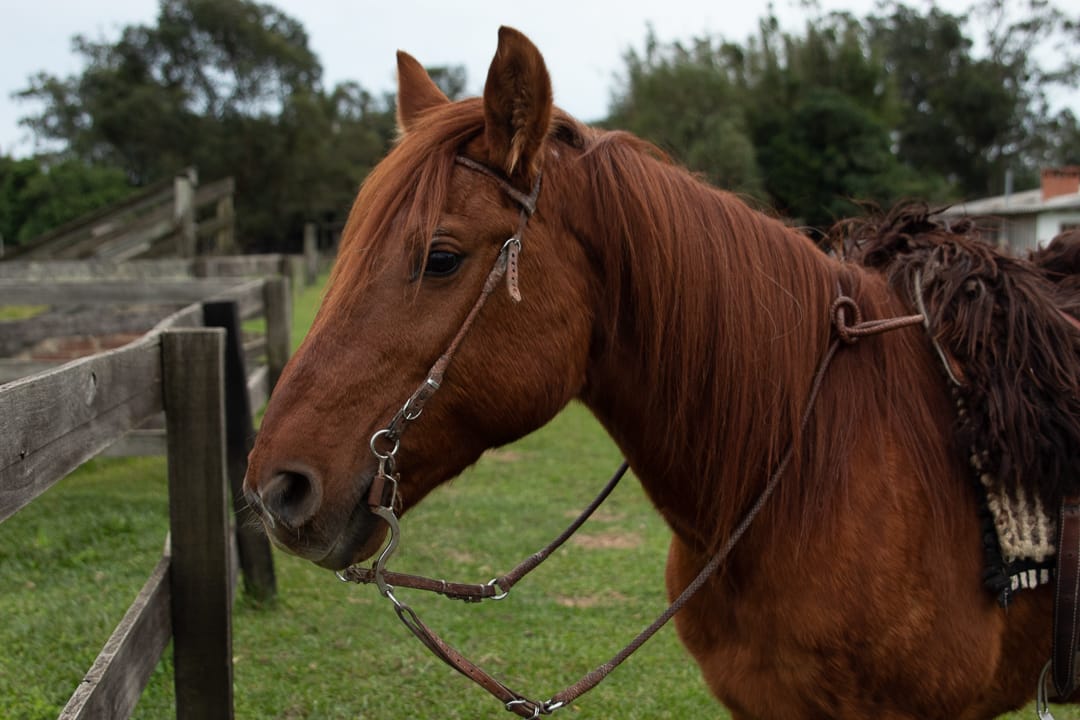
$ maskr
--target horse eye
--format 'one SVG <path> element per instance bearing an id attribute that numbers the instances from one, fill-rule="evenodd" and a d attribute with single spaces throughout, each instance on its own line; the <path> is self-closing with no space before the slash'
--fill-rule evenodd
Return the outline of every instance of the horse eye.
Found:
<path id="1" fill-rule="evenodd" d="M 453 274 L 458 270 L 462 257 L 461 255 L 447 251 L 436 250 L 429 253 L 424 271 L 425 275 L 431 277 L 445 277 Z"/>

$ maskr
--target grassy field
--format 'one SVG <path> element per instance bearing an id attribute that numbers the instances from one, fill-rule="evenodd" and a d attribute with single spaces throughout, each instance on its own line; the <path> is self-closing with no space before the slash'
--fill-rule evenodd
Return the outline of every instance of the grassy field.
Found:
<path id="1" fill-rule="evenodd" d="M 0 719 L 54 719 L 158 559 L 167 525 L 164 460 L 142 458 L 92 461 L 0 527 Z M 265 606 L 240 598 L 234 617 L 235 702 L 237 719 L 278 718 L 511 718 L 496 701 L 428 654 L 400 623 L 389 604 L 373 588 L 342 584 L 329 572 L 281 553 L 275 554 L 280 597 Z M 504 602 L 469 605 L 407 590 L 400 593 L 431 627 L 513 687 L 535 697 L 547 697 L 613 654 L 665 606 L 662 578 L 668 534 L 634 481 L 629 478 L 573 542 L 515 588 Z M 549 426 L 509 448 L 487 455 L 474 469 L 438 491 L 403 520 L 403 547 L 392 568 L 469 582 L 486 581 L 546 543 L 587 503 L 619 462 L 617 451 L 584 409 L 573 405 Z M 666 629 L 590 694 L 559 714 L 575 718 L 724 718 L 670 629 Z M 135 718 L 155 719 L 174 717 L 171 665 L 167 651 L 137 709 Z M 309 324 L 319 297 L 316 289 L 297 296 L 294 343 Z M 1080 713 L 1055 708 L 1059 720 L 1079 719 Z M 1013 717 L 1034 717 L 1031 710 Z"/>

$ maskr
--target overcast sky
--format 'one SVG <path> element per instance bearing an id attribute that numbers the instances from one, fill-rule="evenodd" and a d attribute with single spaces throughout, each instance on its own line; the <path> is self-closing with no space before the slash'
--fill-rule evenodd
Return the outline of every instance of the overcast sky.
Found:
<path id="1" fill-rule="evenodd" d="M 499 24 L 512 25 L 532 38 L 544 55 L 552 77 L 556 103 L 585 122 L 604 118 L 625 50 L 642 47 L 649 23 L 663 42 L 708 34 L 741 41 L 754 32 L 767 7 L 765 0 L 545 0 L 535 2 L 462 0 L 278 0 L 271 3 L 302 22 L 309 35 L 309 42 L 324 68 L 324 84 L 328 89 L 341 80 L 357 80 L 367 91 L 393 91 L 396 49 L 407 50 L 425 65 L 466 65 L 469 93 L 478 95 L 495 47 Z M 77 34 L 114 41 L 123 25 L 155 23 L 158 0 L 0 0 L 0 151 L 24 155 L 33 150 L 28 131 L 17 125 L 17 118 L 37 111 L 36 105 L 10 98 L 12 93 L 27 86 L 28 76 L 42 70 L 62 76 L 80 72 L 82 59 L 71 51 L 71 37 Z M 800 29 L 808 16 L 797 0 L 774 0 L 777 13 L 787 29 Z M 848 9 L 860 16 L 873 10 L 874 0 L 820 0 L 828 9 Z M 957 13 L 968 4 L 967 0 L 940 0 L 938 4 Z M 911 0 L 911 5 L 926 6 L 925 0 Z"/>

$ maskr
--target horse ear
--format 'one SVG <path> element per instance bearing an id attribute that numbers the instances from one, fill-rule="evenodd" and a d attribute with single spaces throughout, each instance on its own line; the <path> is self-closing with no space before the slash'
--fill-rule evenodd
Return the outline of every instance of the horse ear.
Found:
<path id="1" fill-rule="evenodd" d="M 447 97 L 432 80 L 422 65 L 409 54 L 399 50 L 397 54 L 398 83 L 397 108 L 396 114 L 399 132 L 404 134 L 414 127 L 420 115 L 433 107 L 450 102 Z"/>
<path id="2" fill-rule="evenodd" d="M 553 109 L 550 77 L 541 54 L 528 38 L 516 30 L 504 26 L 499 29 L 499 44 L 486 79 L 483 99 L 485 122 L 485 135 L 490 164 L 500 167 L 511 177 L 519 173 L 534 175 L 541 147 L 548 133 Z"/>

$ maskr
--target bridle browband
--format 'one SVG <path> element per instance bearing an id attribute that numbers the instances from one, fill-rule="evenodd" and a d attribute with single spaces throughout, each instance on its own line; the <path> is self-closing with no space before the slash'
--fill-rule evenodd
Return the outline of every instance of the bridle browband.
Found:
<path id="1" fill-rule="evenodd" d="M 472 308 L 444 353 L 437 359 L 424 380 L 387 425 L 372 436 L 368 444 L 379 465 L 368 491 L 368 504 L 371 512 L 387 522 L 390 534 L 386 545 L 371 568 L 352 566 L 337 574 L 344 582 L 375 583 L 382 595 L 391 600 L 401 621 L 432 653 L 499 699 L 507 710 L 526 719 L 554 713 L 594 687 L 669 621 L 696 593 L 720 567 L 774 491 L 793 456 L 794 442 L 790 443 L 762 491 L 725 543 L 717 550 L 694 579 L 657 619 L 639 633 L 631 642 L 607 661 L 546 701 L 530 699 L 506 686 L 448 644 L 422 622 L 414 610 L 394 595 L 395 586 L 431 591 L 468 602 L 505 598 L 512 586 L 546 559 L 580 527 L 612 491 L 629 467 L 625 460 L 600 493 L 559 536 L 504 575 L 483 584 L 464 584 L 387 571 L 386 564 L 399 545 L 400 527 L 395 509 L 399 503 L 396 458 L 403 430 L 421 415 L 426 403 L 439 388 L 449 364 L 480 311 L 504 275 L 510 296 L 517 303 L 521 298 L 517 283 L 517 262 L 526 225 L 535 211 L 540 188 L 539 173 L 529 196 L 523 193 L 497 172 L 464 156 L 456 156 L 454 162 L 491 178 L 521 207 L 517 231 L 505 242 Z M 923 314 L 863 322 L 857 304 L 838 288 L 838 295 L 829 312 L 837 334 L 824 355 L 814 375 L 798 431 L 804 434 L 826 371 L 841 343 L 854 344 L 860 337 L 923 323 Z"/>

